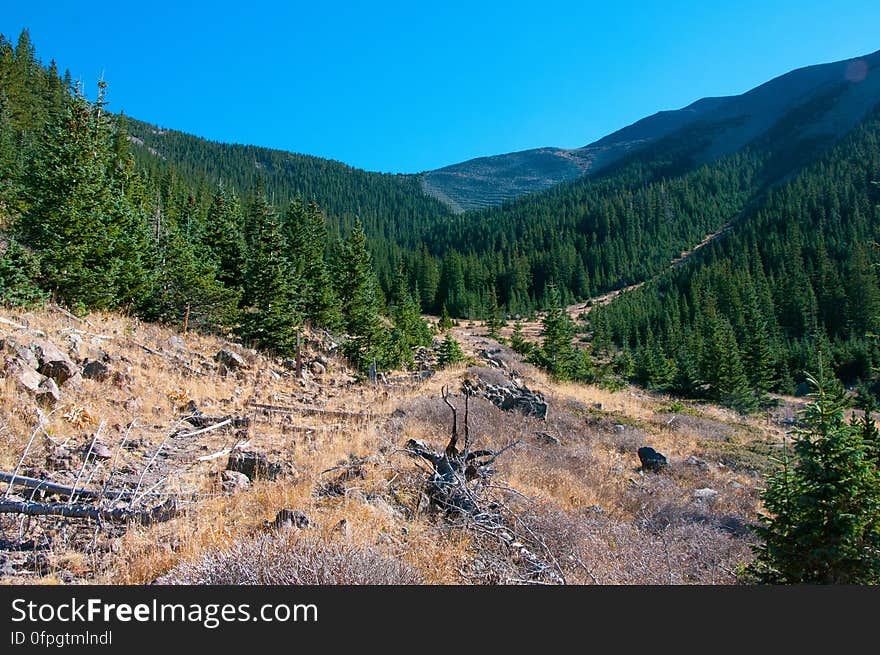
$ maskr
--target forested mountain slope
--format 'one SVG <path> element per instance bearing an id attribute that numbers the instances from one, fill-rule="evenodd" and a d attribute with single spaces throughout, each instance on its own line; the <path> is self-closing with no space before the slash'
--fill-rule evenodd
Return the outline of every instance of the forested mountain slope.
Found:
<path id="1" fill-rule="evenodd" d="M 168 163 L 191 184 L 205 180 L 213 187 L 222 181 L 226 186 L 242 193 L 262 185 L 272 201 L 282 207 L 295 198 L 316 202 L 331 217 L 337 232 L 347 232 L 358 216 L 372 238 L 383 237 L 399 243 L 407 243 L 419 230 L 449 214 L 449 210 L 439 202 L 423 194 L 416 176 L 374 173 L 355 168 L 337 161 L 256 146 L 218 143 L 170 129 L 163 129 L 131 118 L 127 125 L 138 164 L 159 173 Z"/>
<path id="2" fill-rule="evenodd" d="M 675 267 L 649 283 L 589 312 L 589 321 L 594 332 L 594 345 L 601 349 L 615 343 L 633 365 L 628 374 L 648 385 L 692 394 L 705 384 L 736 400 L 747 396 L 746 389 L 792 391 L 805 370 L 816 369 L 820 356 L 845 381 L 867 380 L 880 361 L 876 334 L 880 328 L 880 285 L 876 271 L 878 261 L 876 245 L 880 232 L 880 108 L 846 138 L 785 183 L 772 189 L 721 237 L 700 250 L 686 266 Z"/>
<path id="3" fill-rule="evenodd" d="M 709 110 L 704 117 L 621 158 L 598 175 L 565 183 L 499 207 L 436 223 L 424 238 L 428 253 L 414 259 L 413 268 L 429 268 L 428 257 L 440 271 L 434 307 L 445 304 L 452 314 L 478 314 L 492 292 L 516 314 L 542 302 L 549 281 L 559 286 L 565 301 L 585 298 L 647 279 L 663 270 L 670 261 L 740 215 L 743 210 L 756 204 L 768 190 L 817 158 L 862 121 L 880 100 L 880 52 L 864 59 L 801 69 Z"/>

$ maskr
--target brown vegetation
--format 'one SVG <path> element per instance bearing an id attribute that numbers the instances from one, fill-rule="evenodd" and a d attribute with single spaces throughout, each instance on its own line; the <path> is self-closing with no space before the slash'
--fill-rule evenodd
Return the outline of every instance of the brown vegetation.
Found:
<path id="1" fill-rule="evenodd" d="M 443 370 L 419 383 L 374 386 L 355 382 L 343 362 L 325 350 L 320 335 L 311 335 L 306 359 L 322 356 L 327 371 L 300 379 L 283 363 L 217 337 L 176 332 L 115 315 L 89 315 L 87 326 L 54 310 L 3 317 L 27 329 L 0 323 L 0 336 L 26 341 L 38 331 L 66 351 L 72 334 L 80 334 L 80 350 L 101 350 L 113 374 L 108 380 L 72 379 L 60 387 L 62 398 L 55 408 L 42 410 L 8 379 L 0 403 L 0 471 L 14 471 L 32 433 L 37 432 L 19 473 L 69 486 L 84 469 L 79 488 L 101 489 L 114 473 L 111 486 L 130 490 L 140 478 L 162 498 L 176 497 L 182 514 L 152 525 L 95 523 L 94 519 L 0 515 L 0 568 L 7 582 L 200 583 L 256 584 L 393 583 L 461 584 L 533 582 L 523 551 L 548 564 L 569 584 L 733 583 L 739 566 L 750 559 L 748 524 L 754 520 L 765 455 L 783 430 L 772 417 L 748 418 L 711 406 L 690 403 L 673 413 L 669 400 L 635 389 L 612 392 L 589 386 L 555 383 L 505 348 L 489 362 Z M 425 488 L 428 469 L 404 450 L 410 438 L 442 452 L 449 440 L 451 416 L 439 390 L 447 384 L 461 413 L 463 380 L 474 375 L 514 376 L 546 398 L 550 409 L 546 420 L 500 409 L 480 396 L 469 399 L 469 425 L 472 448 L 499 450 L 516 443 L 494 461 L 485 496 L 511 538 L 505 542 L 476 522 L 433 508 Z M 223 490 L 221 475 L 230 449 L 240 443 L 281 466 L 277 479 L 254 479 L 247 487 Z M 195 407 L 206 416 L 248 418 L 245 429 L 226 425 L 203 431 L 185 421 Z M 456 329 L 466 353 L 480 361 L 480 349 L 499 347 L 477 328 Z M 649 444 L 670 458 L 667 472 L 641 472 L 636 450 Z M 224 372 L 212 359 L 222 347 L 238 352 L 248 364 L 246 369 Z M 92 460 L 83 468 L 84 454 L 101 424 L 100 440 L 120 461 Z M 273 520 L 281 509 L 294 509 L 306 516 L 308 525 L 277 527 Z M 71 457 L 67 465 L 58 465 L 59 448 Z"/>

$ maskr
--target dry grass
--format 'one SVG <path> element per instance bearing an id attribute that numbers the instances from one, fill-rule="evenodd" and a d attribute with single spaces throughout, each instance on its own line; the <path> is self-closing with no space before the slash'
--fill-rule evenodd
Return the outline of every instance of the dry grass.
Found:
<path id="1" fill-rule="evenodd" d="M 278 481 L 256 481 L 248 490 L 220 495 L 218 477 L 226 458 L 199 463 L 196 458 L 231 445 L 238 437 L 218 429 L 171 451 L 163 463 L 164 489 L 205 494 L 178 518 L 146 528 L 102 529 L 91 548 L 95 526 L 36 520 L 23 533 L 17 519 L 0 516 L 0 538 L 30 538 L 50 544 L 38 573 L 24 579 L 47 583 L 71 581 L 146 584 L 174 572 L 168 580 L 223 583 L 273 581 L 296 583 L 423 582 L 429 584 L 494 583 L 516 579 L 516 562 L 508 550 L 429 511 L 420 492 L 426 475 L 399 449 L 412 437 L 441 448 L 448 441 L 451 415 L 439 396 L 444 384 L 457 393 L 469 367 L 444 369 L 420 385 L 375 388 L 355 383 L 342 362 L 332 357 L 325 376 L 298 381 L 278 362 L 212 336 L 189 335 L 115 315 L 89 315 L 86 327 L 50 311 L 3 316 L 41 332 L 65 350 L 72 328 L 110 337 L 96 341 L 84 334 L 84 350 L 102 348 L 119 378 L 114 382 L 72 381 L 62 387 L 63 403 L 48 416 L 23 465 L 26 472 L 69 483 L 78 471 L 48 471 L 47 458 L 58 442 L 75 452 L 74 470 L 82 463 L 76 450 L 87 444 L 103 421 L 102 439 L 113 451 L 126 433 L 135 446 L 121 451 L 121 468 L 134 477 L 184 416 L 190 400 L 209 415 L 249 416 L 248 447 L 288 466 Z M 737 565 L 750 559 L 748 524 L 756 514 L 762 446 L 781 434 L 775 425 L 710 406 L 687 403 L 686 411 L 671 414 L 669 399 L 632 388 L 614 392 L 592 386 L 557 384 L 504 347 L 498 358 L 531 388 L 545 394 L 551 408 L 547 422 L 505 411 L 477 397 L 470 402 L 471 435 L 477 448 L 498 448 L 518 441 L 496 464 L 499 501 L 509 506 L 535 551 L 557 562 L 569 583 L 732 583 Z M 39 419 L 38 410 L 7 381 L 0 381 L 0 469 L 13 469 Z M 255 411 L 250 401 L 287 406 L 306 406 L 382 415 L 375 419 Z M 234 347 L 252 362 L 248 370 L 224 377 L 204 366 L 221 347 Z M 670 457 L 670 471 L 661 475 L 640 473 L 636 449 L 649 444 Z M 277 532 L 269 525 L 282 507 L 300 510 L 310 518 L 310 528 Z M 467 354 L 499 346 L 479 329 L 462 326 L 455 331 Z M 106 463 L 94 472 L 91 487 L 104 483 L 111 468 Z M 0 335 L 27 341 L 29 334 L 2 325 Z M 695 498 L 695 489 L 716 489 L 713 499 Z M 185 351 L 175 350 L 171 337 L 184 338 Z M 561 444 L 547 444 L 538 433 L 552 434 Z M 174 356 L 206 375 L 189 373 Z M 686 463 L 692 455 L 706 461 L 704 466 Z M 140 343 L 167 356 L 149 354 Z"/>

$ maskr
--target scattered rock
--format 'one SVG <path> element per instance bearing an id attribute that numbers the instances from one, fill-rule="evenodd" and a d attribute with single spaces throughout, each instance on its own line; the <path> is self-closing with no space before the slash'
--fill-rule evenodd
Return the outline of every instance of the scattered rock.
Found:
<path id="1" fill-rule="evenodd" d="M 691 455 L 684 462 L 685 465 L 699 468 L 705 470 L 709 468 L 708 462 L 695 456 Z"/>
<path id="2" fill-rule="evenodd" d="M 83 339 L 81 335 L 74 333 L 69 334 L 67 339 L 68 351 L 68 355 L 76 361 L 83 361 Z"/>
<path id="3" fill-rule="evenodd" d="M 243 357 L 234 352 L 226 349 L 222 349 L 214 355 L 214 360 L 227 368 L 225 369 L 232 370 L 249 368 Z"/>
<path id="4" fill-rule="evenodd" d="M 186 345 L 182 338 L 176 335 L 171 335 L 168 340 L 168 343 L 172 350 L 175 350 L 181 352 L 186 351 L 187 349 Z"/>
<path id="5" fill-rule="evenodd" d="M 744 488 L 744 485 L 736 481 L 732 481 L 730 484 L 731 487 L 735 489 L 739 490 Z"/>
<path id="6" fill-rule="evenodd" d="M 40 366 L 37 358 L 32 349 L 19 343 L 12 338 L 0 341 L 0 351 L 4 350 L 28 367 L 35 370 Z"/>
<path id="7" fill-rule="evenodd" d="M 19 360 L 14 360 L 6 365 L 6 370 L 7 376 L 12 378 L 20 388 L 33 395 L 38 394 L 40 385 L 45 377 Z"/>
<path id="8" fill-rule="evenodd" d="M 642 468 L 649 471 L 658 472 L 664 469 L 668 466 L 668 461 L 666 457 L 657 451 L 650 447 L 645 446 L 638 449 L 638 455 L 641 462 Z"/>
<path id="9" fill-rule="evenodd" d="M 229 457 L 226 469 L 232 471 L 236 471 L 242 473 L 252 480 L 259 478 L 263 478 L 269 480 L 275 480 L 282 472 L 282 466 L 273 462 L 269 462 L 267 458 L 264 454 L 253 451 L 234 451 Z"/>
<path id="10" fill-rule="evenodd" d="M 111 376 L 111 369 L 103 361 L 97 361 L 87 360 L 82 372 L 84 378 L 102 382 L 108 380 Z"/>
<path id="11" fill-rule="evenodd" d="M 518 380 L 509 379 L 500 384 L 493 384 L 479 376 L 474 379 L 466 379 L 462 386 L 462 391 L 485 398 L 501 409 L 507 411 L 516 410 L 525 415 L 545 420 L 548 412 L 548 406 L 542 394 L 530 390 Z"/>
<path id="12" fill-rule="evenodd" d="M 73 454 L 68 450 L 62 446 L 56 446 L 51 451 L 49 455 L 46 459 L 46 467 L 51 470 L 62 471 L 68 471 L 73 469 Z"/>
<path id="13" fill-rule="evenodd" d="M 326 367 L 316 360 L 311 362 L 310 367 L 312 374 L 317 375 L 323 375 L 326 371 Z"/>
<path id="14" fill-rule="evenodd" d="M 618 423 L 613 426 L 614 431 L 618 433 L 622 433 L 625 431 L 626 427 L 625 425 L 621 424 Z"/>
<path id="15" fill-rule="evenodd" d="M 715 498 L 718 494 L 717 490 L 708 487 L 704 488 L 698 489 L 693 492 L 693 498 L 700 500 L 706 500 Z"/>
<path id="16" fill-rule="evenodd" d="M 537 432 L 536 435 L 540 441 L 546 444 L 553 445 L 561 445 L 560 439 L 546 432 Z"/>
<path id="17" fill-rule="evenodd" d="M 103 460 L 108 460 L 113 457 L 113 453 L 108 446 L 101 442 L 97 441 L 92 445 L 92 454 L 95 458 Z"/>
<path id="18" fill-rule="evenodd" d="M 244 490 L 250 487 L 250 479 L 243 473 L 231 470 L 224 470 L 221 474 L 221 488 L 223 492 L 230 493 L 234 493 L 241 490 Z"/>
<path id="19" fill-rule="evenodd" d="M 274 527 L 280 529 L 294 527 L 300 529 L 308 528 L 311 524 L 311 522 L 305 513 L 298 510 L 282 509 L 277 513 L 273 523 Z"/>
<path id="20" fill-rule="evenodd" d="M 348 539 L 351 535 L 350 525 L 347 519 L 345 518 L 339 520 L 332 530 L 333 532 L 337 532 L 343 535 L 344 538 Z"/>
<path id="21" fill-rule="evenodd" d="M 33 369 L 16 360 L 15 365 L 7 367 L 7 374 L 11 376 L 19 388 L 33 396 L 38 404 L 44 407 L 53 407 L 61 398 L 61 392 L 53 379 L 44 376 Z"/>
<path id="22" fill-rule="evenodd" d="M 39 363 L 38 371 L 43 375 L 53 379 L 58 385 L 62 385 L 69 379 L 78 373 L 79 370 L 67 354 L 63 353 L 57 346 L 43 339 L 33 342 L 34 352 Z"/>

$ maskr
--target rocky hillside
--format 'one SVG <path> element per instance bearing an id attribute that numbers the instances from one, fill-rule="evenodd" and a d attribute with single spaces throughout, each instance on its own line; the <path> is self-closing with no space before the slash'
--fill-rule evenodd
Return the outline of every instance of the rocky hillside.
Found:
<path id="1" fill-rule="evenodd" d="M 786 403 L 767 417 L 752 420 L 712 406 L 676 402 L 632 388 L 613 392 L 593 387 L 554 383 L 473 325 L 454 329 L 470 359 L 465 366 L 358 382 L 335 355 L 336 345 L 327 335 L 308 334 L 301 362 L 272 359 L 221 338 L 181 333 L 112 314 L 74 318 L 59 308 L 20 314 L 3 313 L 0 328 L 4 395 L 0 407 L 0 470 L 9 489 L 0 505 L 0 570 L 6 582 L 211 583 L 273 582 L 290 583 L 733 583 L 738 565 L 750 559 L 750 531 L 768 453 L 792 419 L 794 408 Z M 461 460 L 460 479 L 443 464 Z M 457 445 L 451 442 L 454 407 L 457 418 Z M 429 364 L 430 349 L 420 359 Z"/>

